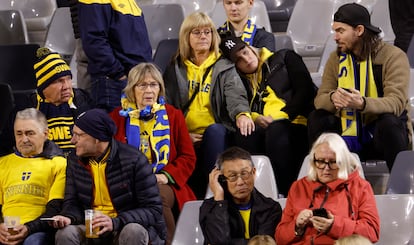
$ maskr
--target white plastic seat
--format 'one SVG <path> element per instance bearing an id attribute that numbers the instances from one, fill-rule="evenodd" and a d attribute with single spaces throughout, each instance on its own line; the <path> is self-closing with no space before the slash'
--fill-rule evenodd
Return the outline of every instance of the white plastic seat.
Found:
<path id="1" fill-rule="evenodd" d="M 178 219 L 172 243 L 172 245 L 195 245 L 204 243 L 204 239 L 202 231 L 199 222 L 199 211 L 200 207 L 203 202 L 201 199 L 196 201 L 189 201 L 185 203 Z"/>
<path id="2" fill-rule="evenodd" d="M 216 4 L 216 0 L 166 0 L 153 0 L 155 5 L 156 4 L 181 4 L 184 10 L 185 16 L 187 16 L 192 13 L 198 11 L 208 14 L 212 11 L 213 11 L 214 7 Z"/>
<path id="3" fill-rule="evenodd" d="M 54 12 L 56 10 L 57 6 L 56 0 L 0 0 L 0 9 L 14 9 L 21 10 L 23 14 L 27 28 L 30 43 L 38 43 L 39 45 L 43 45 L 46 33 Z"/>
<path id="4" fill-rule="evenodd" d="M 253 6 L 250 11 L 249 15 L 253 22 L 260 27 L 264 27 L 266 31 L 271 32 L 272 32 L 272 30 L 268 14 L 267 13 L 266 5 L 261 1 L 259 0 L 255 0 Z M 217 2 L 214 9 L 210 15 L 210 16 L 217 27 L 222 25 L 227 19 L 227 17 L 223 6 L 223 2 L 221 1 L 217 1 Z"/>
<path id="5" fill-rule="evenodd" d="M 69 64 L 73 55 L 75 48 L 75 41 L 71 19 L 70 11 L 70 7 L 62 7 L 57 9 L 56 9 L 47 33 L 45 44 L 49 49 L 56 52 L 60 54 L 65 61 Z"/>
<path id="6" fill-rule="evenodd" d="M 27 30 L 23 15 L 20 10 L 0 10 L 0 45 L 23 44 L 28 44 L 28 37 Z"/>
<path id="7" fill-rule="evenodd" d="M 141 6 L 143 12 L 148 33 L 151 45 L 153 50 L 153 54 L 155 53 L 155 49 L 157 48 L 160 41 L 166 39 L 178 39 L 180 27 L 184 19 L 184 12 L 183 7 L 179 4 L 154 4 L 152 5 L 145 5 Z"/>
<path id="8" fill-rule="evenodd" d="M 252 158 L 256 171 L 255 187 L 259 191 L 265 196 L 269 197 L 275 200 L 279 199 L 278 198 L 278 191 L 276 183 L 276 178 L 275 178 L 272 166 L 268 157 L 263 155 L 253 155 Z M 205 198 L 209 198 L 213 196 L 211 189 L 208 186 Z"/>
<path id="9" fill-rule="evenodd" d="M 373 5 L 372 9 L 371 18 L 371 22 L 374 26 L 378 26 L 382 31 L 382 33 L 381 33 L 383 41 L 392 44 L 394 43 L 395 36 L 391 23 L 389 9 L 389 5 L 388 1 L 384 0 L 377 0 L 375 5 Z"/>
<path id="10" fill-rule="evenodd" d="M 376 201 L 381 223 L 380 226 L 380 238 L 376 245 L 391 245 L 414 244 L 414 195 L 408 194 L 395 194 L 389 195 L 375 195 Z"/>
<path id="11" fill-rule="evenodd" d="M 317 72 L 312 72 L 311 75 L 313 81 L 317 87 L 320 87 L 323 73 L 324 72 L 324 68 L 329 57 L 332 52 L 335 51 L 337 46 L 335 41 L 334 40 L 334 34 L 330 34 L 332 35 L 329 35 L 325 43 L 322 55 L 321 56 L 318 67 Z"/>
<path id="12" fill-rule="evenodd" d="M 414 151 L 402 151 L 398 153 L 396 157 L 392 168 L 390 174 L 387 185 L 386 192 L 388 194 L 414 194 Z"/>

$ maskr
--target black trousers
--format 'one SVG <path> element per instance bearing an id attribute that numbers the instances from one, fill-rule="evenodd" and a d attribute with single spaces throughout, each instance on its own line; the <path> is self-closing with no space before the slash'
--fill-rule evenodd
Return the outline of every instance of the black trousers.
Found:
<path id="1" fill-rule="evenodd" d="M 279 193 L 286 197 L 292 183 L 296 180 L 305 155 L 306 156 L 309 147 L 307 137 L 306 126 L 291 123 L 289 120 L 281 120 L 272 122 L 266 129 L 257 126 L 255 131 L 249 136 L 242 136 L 239 132 L 236 136 L 235 144 L 238 146 L 243 148 L 253 154 L 263 154 L 269 157 L 272 165 Z"/>
<path id="2" fill-rule="evenodd" d="M 396 155 L 401 151 L 409 149 L 409 140 L 408 135 L 409 131 L 406 122 L 408 121 L 406 114 L 398 117 L 390 113 L 385 113 L 378 116 L 378 119 L 370 124 L 373 128 L 373 137 L 371 141 L 363 144 L 362 150 L 360 152 L 356 152 L 362 161 L 373 159 L 377 160 L 381 159 L 385 160 L 390 171 L 391 171 Z M 319 108 L 311 113 L 308 118 L 308 132 L 309 142 L 312 144 L 319 136 L 321 134 L 325 132 L 334 132 L 340 134 L 342 133 L 340 118 L 329 112 Z"/>

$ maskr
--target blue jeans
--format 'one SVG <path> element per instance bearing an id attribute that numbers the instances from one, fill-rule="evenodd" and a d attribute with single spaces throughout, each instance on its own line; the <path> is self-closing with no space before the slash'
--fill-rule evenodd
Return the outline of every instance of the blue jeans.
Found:
<path id="1" fill-rule="evenodd" d="M 101 76 L 97 77 L 93 77 L 91 87 L 91 95 L 93 102 L 94 100 L 95 107 L 99 108 L 104 109 L 108 112 L 110 112 L 115 108 L 121 105 L 120 100 L 122 91 L 125 87 L 127 83 L 127 79 L 122 80 L 118 80 L 112 79 L 106 76 Z"/>
<path id="2" fill-rule="evenodd" d="M 24 240 L 23 245 L 44 245 L 48 244 L 53 245 L 54 243 L 54 238 L 53 234 L 44 232 L 38 232 L 30 235 Z"/>

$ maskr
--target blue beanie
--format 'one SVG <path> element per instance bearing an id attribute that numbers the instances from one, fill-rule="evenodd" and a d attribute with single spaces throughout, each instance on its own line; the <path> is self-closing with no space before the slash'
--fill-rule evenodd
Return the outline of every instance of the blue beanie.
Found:
<path id="1" fill-rule="evenodd" d="M 89 135 L 101 141 L 110 141 L 116 132 L 116 127 L 114 122 L 109 116 L 105 110 L 99 109 L 91 109 L 80 114 L 75 121 L 75 125 Z"/>

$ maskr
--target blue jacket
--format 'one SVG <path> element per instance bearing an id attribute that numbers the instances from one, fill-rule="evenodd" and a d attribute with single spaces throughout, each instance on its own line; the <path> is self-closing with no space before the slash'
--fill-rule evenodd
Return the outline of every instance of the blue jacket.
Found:
<path id="1" fill-rule="evenodd" d="M 129 70 L 138 63 L 152 61 L 152 50 L 149 39 L 147 30 L 142 12 L 134 0 L 79 0 L 78 7 L 78 11 L 79 29 L 83 47 L 89 61 L 88 66 L 88 72 L 93 77 L 106 76 L 117 80 L 124 75 L 128 75 Z"/>
<path id="2" fill-rule="evenodd" d="M 151 166 L 145 156 L 132 146 L 112 140 L 110 147 L 111 151 L 107 161 L 107 165 L 105 170 L 106 180 L 112 202 L 118 216 L 112 219 L 114 230 L 119 232 L 127 223 L 138 223 L 147 229 L 152 244 L 162 244 L 166 234 L 166 228 L 162 213 L 162 203 L 155 176 L 152 172 Z M 73 153 L 69 155 L 66 176 L 65 196 L 61 214 L 70 218 L 73 225 L 84 224 L 84 210 L 92 208 L 93 200 L 93 179 L 90 167 L 88 163 L 88 159 L 80 159 Z"/>

